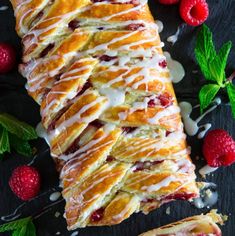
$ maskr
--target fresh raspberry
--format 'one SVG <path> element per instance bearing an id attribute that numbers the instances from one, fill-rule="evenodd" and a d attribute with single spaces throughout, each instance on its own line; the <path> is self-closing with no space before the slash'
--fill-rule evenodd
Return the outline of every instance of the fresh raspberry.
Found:
<path id="1" fill-rule="evenodd" d="M 13 69 L 14 65 L 15 67 L 16 58 L 16 54 L 14 49 L 10 44 L 6 43 L 0 43 L 0 74 L 2 73 L 6 73 Z"/>
<path id="2" fill-rule="evenodd" d="M 175 4 L 179 2 L 179 0 L 160 0 L 158 1 L 162 4 L 168 5 Z"/>
<path id="3" fill-rule="evenodd" d="M 220 129 L 215 129 L 217 130 L 210 131 L 207 135 L 204 140 L 203 147 L 203 154 L 209 166 L 216 167 L 224 166 L 228 166 L 235 162 L 235 142 L 231 136 L 224 130 Z"/>
<path id="4" fill-rule="evenodd" d="M 23 165 L 16 168 L 13 172 L 10 178 L 9 183 L 11 189 L 18 197 L 24 201 L 25 201 L 29 200 L 33 198 L 38 194 L 40 187 L 40 176 L 37 170 L 34 168 L 30 166 Z"/>
<path id="5" fill-rule="evenodd" d="M 204 0 L 182 0 L 180 4 L 180 14 L 182 19 L 188 24 L 192 26 L 197 26 L 205 22 L 208 17 L 209 13 L 209 8 L 207 2 Z"/>

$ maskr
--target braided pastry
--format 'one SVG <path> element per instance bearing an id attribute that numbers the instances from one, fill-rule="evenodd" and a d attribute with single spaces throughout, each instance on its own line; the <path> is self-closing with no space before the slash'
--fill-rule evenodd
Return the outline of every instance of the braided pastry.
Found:
<path id="1" fill-rule="evenodd" d="M 190 217 L 174 223 L 146 232 L 138 236 L 221 236 L 222 234 L 221 230 L 220 229 L 216 223 L 223 224 L 224 219 L 223 221 L 221 214 L 217 214 L 215 210 L 212 210 L 211 212 L 205 215 L 201 215 Z"/>
<path id="2" fill-rule="evenodd" d="M 65 214 L 69 231 L 78 227 L 118 224 L 135 212 L 141 211 L 147 213 L 165 203 L 177 199 L 190 200 L 199 195 L 195 182 L 194 166 L 191 162 L 185 140 L 180 114 L 164 56 L 162 52 L 162 46 L 157 29 L 147 4 L 147 0 L 11 0 L 15 12 L 17 33 L 22 37 L 23 51 L 23 63 L 19 66 L 20 71 L 27 79 L 27 91 L 41 107 L 42 124 L 48 134 L 51 152 L 60 175 L 63 196 L 66 201 Z"/>

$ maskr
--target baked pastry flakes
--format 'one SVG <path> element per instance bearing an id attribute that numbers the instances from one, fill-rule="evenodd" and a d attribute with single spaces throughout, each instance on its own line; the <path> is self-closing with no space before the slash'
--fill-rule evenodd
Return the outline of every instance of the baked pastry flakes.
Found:
<path id="1" fill-rule="evenodd" d="M 212 210 L 211 212 L 205 215 L 201 215 L 190 217 L 174 223 L 146 232 L 138 236 L 220 236 L 223 234 L 222 233 L 217 223 L 222 224 L 223 224 L 224 220 L 222 215 L 217 214 L 215 210 Z M 226 221 L 226 216 L 225 219 Z"/>
<path id="2" fill-rule="evenodd" d="M 191 162 L 178 106 L 162 49 L 163 44 L 160 39 L 156 25 L 147 5 L 148 0 L 16 0 L 11 0 L 16 15 L 16 30 L 22 39 L 23 51 L 23 61 L 19 68 L 22 75 L 27 78 L 27 91 L 41 107 L 42 124 L 48 135 L 52 155 L 60 175 L 63 196 L 66 202 L 65 215 L 69 231 L 79 227 L 118 224 L 135 212 L 141 211 L 147 213 L 167 202 L 179 199 L 188 200 L 198 196 L 198 189 L 195 183 L 194 166 Z"/>

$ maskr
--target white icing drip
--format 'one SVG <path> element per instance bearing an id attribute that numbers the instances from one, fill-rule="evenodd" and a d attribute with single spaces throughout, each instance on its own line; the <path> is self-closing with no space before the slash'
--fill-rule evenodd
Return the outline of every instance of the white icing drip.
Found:
<path id="1" fill-rule="evenodd" d="M 167 146 L 168 147 L 174 146 L 183 139 L 185 139 L 185 135 L 182 131 L 178 131 L 173 133 L 172 133 L 166 137 L 162 137 L 158 139 L 141 139 L 138 141 L 130 142 L 129 141 L 130 145 L 129 149 L 123 148 L 125 149 L 120 148 L 119 150 L 115 152 L 117 156 L 124 156 L 128 155 L 129 158 L 132 157 L 138 156 L 139 154 L 148 150 L 148 154 L 145 154 L 145 159 L 140 160 L 143 161 L 153 154 L 154 153 L 163 148 Z M 136 151 L 131 153 L 130 155 L 129 150 L 131 149 L 136 149 Z M 185 150 L 183 150 L 182 155 L 186 154 Z M 184 163 L 186 166 L 187 159 L 182 165 L 182 167 Z"/>
<path id="2" fill-rule="evenodd" d="M 25 0 L 23 1 L 19 4 L 18 5 L 15 10 L 15 16 L 17 14 L 21 7 L 23 7 L 23 6 L 28 4 L 32 2 L 32 0 Z"/>
<path id="3" fill-rule="evenodd" d="M 161 33 L 163 31 L 164 27 L 163 22 L 159 20 L 156 20 L 155 22 L 157 25 L 158 29 L 158 33 Z"/>
<path id="4" fill-rule="evenodd" d="M 182 65 L 182 64 L 175 60 L 171 58 L 171 56 L 169 52 L 164 52 L 164 56 L 165 55 L 168 67 L 169 68 L 172 79 L 173 84 L 174 83 L 178 83 L 183 79 L 185 75 L 185 71 L 183 66 Z"/>
<path id="5" fill-rule="evenodd" d="M 60 212 L 56 211 L 54 215 L 57 219 L 61 214 Z"/>
<path id="6" fill-rule="evenodd" d="M 203 114 L 200 116 L 195 120 L 194 120 L 191 118 L 190 117 L 191 114 L 193 109 L 191 104 L 187 102 L 181 102 L 179 105 L 181 109 L 181 114 L 184 122 L 184 126 L 186 131 L 188 135 L 193 136 L 197 134 L 200 128 L 204 128 L 204 132 L 203 130 L 200 134 L 199 132 L 198 138 L 203 138 L 207 130 L 208 131 L 210 129 L 211 125 L 210 123 L 200 126 L 198 124 L 207 114 L 211 112 L 215 109 L 221 104 L 221 99 L 219 98 L 217 98 L 212 102 L 216 105 L 214 105 Z"/>
<path id="7" fill-rule="evenodd" d="M 125 101 L 125 91 L 117 89 L 109 88 L 101 88 L 99 91 L 100 93 L 108 98 L 108 107 L 113 107 L 123 104 Z"/>
<path id="8" fill-rule="evenodd" d="M 61 193 L 59 192 L 56 192 L 52 193 L 49 197 L 50 201 L 56 201 L 61 197 Z"/>
<path id="9" fill-rule="evenodd" d="M 209 129 L 210 129 L 212 125 L 210 123 L 206 124 L 199 127 L 205 129 L 200 132 L 199 133 L 197 137 L 199 138 L 197 139 L 201 139 L 204 138 L 204 137 Z"/>
<path id="10" fill-rule="evenodd" d="M 218 200 L 218 194 L 215 190 L 216 185 L 214 184 L 207 183 L 204 187 L 204 188 L 201 189 L 200 196 L 199 198 L 195 198 L 193 201 L 194 206 L 200 209 L 205 207 L 208 208 L 212 207 Z"/>
<path id="11" fill-rule="evenodd" d="M 177 179 L 175 176 L 169 175 L 171 176 L 169 176 L 166 178 L 165 178 L 160 182 L 156 184 L 148 186 L 144 186 L 140 189 L 145 190 L 148 192 L 152 192 L 157 191 L 162 188 L 165 187 L 169 186 L 170 184 L 171 183 L 178 180 Z"/>
<path id="12" fill-rule="evenodd" d="M 118 16 L 122 16 L 121 15 L 129 13 L 135 11 L 142 10 L 140 9 L 144 6 L 143 5 L 147 3 L 147 0 L 141 2 L 143 3 L 132 8 L 125 10 L 119 12 L 108 16 L 102 18 L 103 21 L 108 21 L 113 18 Z M 102 3 L 103 2 L 99 3 L 102 4 Z"/>
<path id="13" fill-rule="evenodd" d="M 44 127 L 43 127 L 41 122 L 37 125 L 36 129 L 37 135 L 41 138 L 45 139 L 45 140 L 50 147 L 50 141 L 47 133 Z"/>
<path id="14" fill-rule="evenodd" d="M 218 168 L 216 167 L 212 167 L 208 165 L 206 165 L 200 169 L 199 172 L 202 176 L 204 176 L 213 172 L 217 170 Z"/>
<path id="15" fill-rule="evenodd" d="M 169 81 L 168 78 L 157 76 L 150 71 L 154 70 L 159 63 L 161 61 L 165 59 L 165 57 L 158 55 L 154 55 L 153 57 L 147 60 L 139 61 L 134 65 L 132 65 L 124 66 L 124 65 L 129 59 L 129 57 L 120 57 L 119 62 L 123 66 L 110 66 L 106 71 L 102 71 L 94 74 L 96 75 L 93 76 L 100 76 L 105 73 L 110 72 L 115 72 L 121 70 L 126 70 L 114 79 L 109 81 L 105 84 L 102 85 L 103 88 L 108 88 L 121 81 L 125 81 L 125 88 L 128 84 L 132 84 L 132 89 L 136 89 L 142 84 L 146 84 L 151 81 L 158 81 L 164 83 Z M 130 73 L 137 68 L 138 72 L 128 77 L 126 76 Z M 164 69 L 159 66 L 158 65 L 158 70 L 161 71 L 169 71 L 166 69 Z M 137 78 L 143 78 L 138 81 L 134 82 Z"/>
<path id="16" fill-rule="evenodd" d="M 19 27 L 23 34 L 26 34 L 28 30 L 28 29 L 23 23 L 23 22 L 28 14 L 30 14 L 33 10 L 34 9 L 29 9 L 29 10 L 24 12 L 24 13 L 21 17 L 19 21 Z"/>
<path id="17" fill-rule="evenodd" d="M 98 97 L 93 101 L 88 104 L 84 105 L 79 111 L 68 119 L 63 121 L 63 122 L 56 127 L 55 130 L 52 131 L 49 136 L 50 138 L 51 139 L 56 136 L 60 134 L 68 127 L 72 126 L 73 124 L 77 122 L 81 123 L 85 122 L 88 123 L 96 119 L 97 119 L 100 114 L 105 108 L 105 106 L 104 106 L 96 112 L 97 113 L 90 116 L 88 116 L 82 117 L 82 113 L 83 114 L 88 110 L 94 106 L 101 103 L 105 101 L 105 98 L 101 96 L 99 97 Z M 85 96 L 89 94 L 92 94 L 92 91 L 88 91 L 88 90 L 84 92 L 82 96 Z"/>
<path id="18" fill-rule="evenodd" d="M 173 44 L 174 45 L 178 39 L 178 37 L 180 32 L 180 28 L 179 26 L 175 34 L 171 36 L 170 35 L 167 39 L 167 41 Z"/>
<path id="19" fill-rule="evenodd" d="M 75 157 L 79 155 L 79 159 L 82 155 L 80 154 L 87 155 L 93 152 L 99 148 L 101 148 L 102 147 L 98 145 L 98 147 L 94 148 L 95 145 L 100 142 L 107 137 L 109 131 L 113 129 L 115 127 L 113 126 L 109 126 L 103 129 L 106 131 L 105 134 L 97 139 L 93 139 L 82 147 L 75 152 L 71 154 L 66 155 L 62 155 L 58 158 L 67 161 L 74 158 Z M 101 145 L 106 145 L 110 143 L 108 142 L 107 142 Z M 65 166 L 67 164 L 66 162 Z"/>
<path id="20" fill-rule="evenodd" d="M 4 11 L 8 9 L 10 7 L 6 6 L 1 6 L 0 9 L 0 11 Z"/>
<path id="21" fill-rule="evenodd" d="M 24 203 L 20 205 L 14 210 L 14 212 L 10 214 L 5 216 L 1 216 L 1 220 L 7 222 L 17 219 L 17 218 L 22 214 L 17 212 L 22 208 L 22 207 L 26 205 L 26 203 Z"/>
<path id="22" fill-rule="evenodd" d="M 158 124 L 160 119 L 166 116 L 168 116 L 179 113 L 180 112 L 180 108 L 177 106 L 173 105 L 171 106 L 170 106 L 166 108 L 161 111 L 157 112 L 155 116 L 151 118 L 148 119 L 148 121 L 149 123 L 154 125 Z"/>
<path id="23" fill-rule="evenodd" d="M 77 236 L 78 235 L 78 231 L 76 231 L 72 233 L 71 236 Z"/>
<path id="24" fill-rule="evenodd" d="M 3 216 L 2 215 L 0 219 L 3 221 L 7 222 L 12 221 L 16 219 L 20 216 L 21 216 L 22 213 L 18 211 L 27 204 L 25 203 L 27 202 L 25 202 L 23 203 L 16 208 L 12 213 L 8 215 Z M 48 194 L 48 192 L 52 191 L 50 190 L 48 191 L 47 191 L 30 200 L 27 203 L 28 203 L 32 201 L 34 201 L 39 198 L 43 196 Z M 54 203 L 52 204 L 57 204 L 55 203 Z"/>

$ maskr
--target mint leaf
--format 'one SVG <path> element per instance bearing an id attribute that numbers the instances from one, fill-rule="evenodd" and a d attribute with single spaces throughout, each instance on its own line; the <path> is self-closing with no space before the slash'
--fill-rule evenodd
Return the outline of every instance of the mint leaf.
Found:
<path id="1" fill-rule="evenodd" d="M 220 86 L 215 84 L 207 84 L 209 85 L 204 85 L 200 91 L 199 94 L 200 106 L 200 110 L 202 114 L 203 110 L 209 106 L 213 99 L 216 95 L 218 92 L 220 88 Z"/>
<path id="2" fill-rule="evenodd" d="M 229 41 L 223 45 L 219 51 L 218 56 L 221 63 L 220 67 L 221 67 L 222 72 L 221 72 L 223 75 L 223 81 L 226 80 L 225 70 L 226 68 L 228 57 L 232 47 L 232 43 L 233 42 Z"/>
<path id="3" fill-rule="evenodd" d="M 4 113 L 5 114 L 0 114 L 0 123 L 5 129 L 11 133 L 15 134 L 17 136 L 21 139 L 26 140 L 30 140 L 35 139 L 37 138 L 37 134 L 34 128 L 28 124 L 24 122 L 22 122 L 18 120 L 14 117 L 8 114 Z"/>
<path id="4" fill-rule="evenodd" d="M 211 75 L 217 82 L 222 88 L 223 86 L 223 81 L 227 80 L 226 79 L 225 70 L 228 58 L 228 56 L 232 46 L 232 44 L 231 42 L 227 42 L 227 43 L 223 45 L 219 52 L 219 54 L 215 56 L 215 57 L 209 64 L 209 68 Z"/>
<path id="5" fill-rule="evenodd" d="M 208 27 L 204 24 L 199 32 L 197 36 L 195 52 L 196 59 L 200 67 L 202 72 L 205 77 L 205 79 L 215 81 L 215 80 L 211 75 L 208 65 L 214 58 L 216 55 L 216 51 L 214 46 L 213 41 L 212 33 Z"/>
<path id="6" fill-rule="evenodd" d="M 9 134 L 9 138 L 11 145 L 11 146 L 17 153 L 28 157 L 32 156 L 32 149 L 28 141 L 27 140 L 23 140 L 19 138 L 15 135 L 13 134 Z"/>
<path id="7" fill-rule="evenodd" d="M 231 83 L 230 82 L 227 86 L 227 91 L 231 106 L 233 117 L 235 120 L 235 86 Z"/>
<path id="8" fill-rule="evenodd" d="M 28 218 L 25 218 L 13 221 L 12 222 L 1 225 L 0 226 L 0 232 L 4 232 L 9 231 L 17 230 L 25 226 L 31 221 L 31 217 L 26 217 Z"/>
<path id="9" fill-rule="evenodd" d="M 2 154 L 6 152 L 10 152 L 10 147 L 8 133 L 6 129 L 0 126 L 0 154 Z"/>
<path id="10" fill-rule="evenodd" d="M 19 236 L 26 236 L 27 229 L 27 225 L 25 225 L 19 230 L 18 235 Z"/>
<path id="11" fill-rule="evenodd" d="M 30 221 L 27 226 L 27 227 L 26 235 L 24 236 L 36 236 L 36 230 L 35 226 L 32 221 Z"/>
<path id="12" fill-rule="evenodd" d="M 197 36 L 196 47 L 196 49 L 204 55 L 207 60 L 213 59 L 215 57 L 216 53 L 216 51 L 213 42 L 213 37 L 212 33 L 209 28 L 204 24 L 203 23 L 202 28 L 199 32 Z"/>

